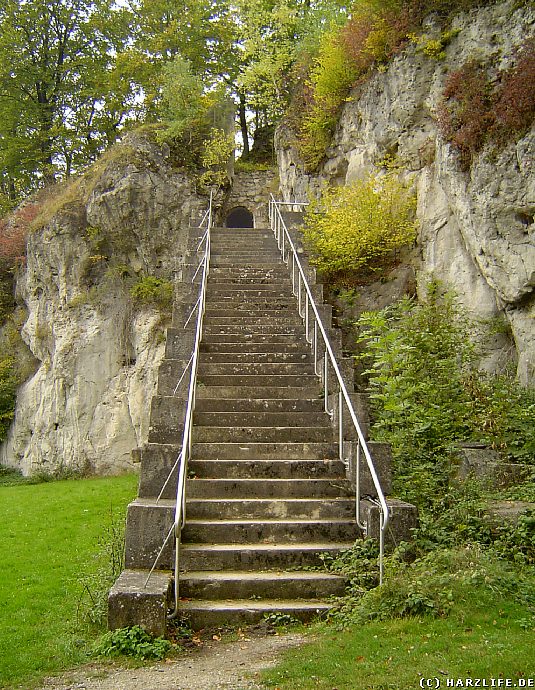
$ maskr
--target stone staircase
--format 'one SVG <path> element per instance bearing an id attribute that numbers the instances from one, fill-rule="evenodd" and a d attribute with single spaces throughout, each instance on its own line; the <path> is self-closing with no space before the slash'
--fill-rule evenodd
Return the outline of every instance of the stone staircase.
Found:
<path id="1" fill-rule="evenodd" d="M 345 581 L 338 576 L 306 569 L 320 563 L 319 554 L 348 548 L 361 535 L 355 519 L 355 497 L 343 463 L 339 459 L 331 420 L 323 409 L 323 395 L 291 286 L 291 280 L 270 229 L 212 229 L 212 255 L 197 384 L 192 453 L 188 470 L 186 523 L 182 532 L 180 588 L 180 610 L 194 628 L 256 622 L 269 613 L 284 613 L 303 620 L 329 609 L 328 596 L 343 593 Z M 165 634 L 165 611 L 169 605 L 175 542 L 164 548 L 155 571 L 146 586 L 147 572 L 174 521 L 176 471 L 159 502 L 156 498 L 179 452 L 184 414 L 184 391 L 173 391 L 191 351 L 187 331 L 180 327 L 190 306 L 175 313 L 175 327 L 168 330 L 166 359 L 160 368 L 158 396 L 152 402 L 150 443 L 142 451 L 139 497 L 128 508 L 125 570 L 109 594 L 109 623 L 112 628 L 139 623 L 155 634 Z"/>

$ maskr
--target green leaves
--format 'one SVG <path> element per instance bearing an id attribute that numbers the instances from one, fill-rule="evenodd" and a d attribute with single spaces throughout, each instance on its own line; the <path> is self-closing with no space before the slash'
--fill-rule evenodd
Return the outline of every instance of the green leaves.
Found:
<path id="1" fill-rule="evenodd" d="M 416 199 L 409 189 L 400 182 L 391 172 L 383 177 L 372 175 L 349 186 L 329 188 L 323 194 L 320 202 L 312 206 L 305 219 L 305 239 L 310 244 L 314 256 L 313 261 L 322 272 L 331 274 L 371 265 L 390 253 L 414 240 L 416 233 L 416 222 L 414 218 Z"/>
<path id="2" fill-rule="evenodd" d="M 452 294 L 440 295 L 439 284 L 431 283 L 428 288 L 427 302 L 418 304 L 408 298 L 380 312 L 364 314 L 359 321 L 361 358 L 365 366 L 374 417 L 373 435 L 375 439 L 391 443 L 395 462 L 395 486 L 400 496 L 422 508 L 430 508 L 449 484 L 455 446 L 461 442 L 473 441 L 482 442 L 499 451 L 505 459 L 530 463 L 535 461 L 535 431 L 533 425 L 535 393 L 522 387 L 511 377 L 489 375 L 476 369 L 477 351 L 471 339 L 474 326 L 456 304 Z"/>
<path id="3" fill-rule="evenodd" d="M 156 638 L 150 635 L 140 626 L 136 625 L 128 628 L 123 628 L 111 631 L 105 634 L 95 648 L 95 654 L 102 656 L 114 657 L 122 655 L 131 656 L 140 660 L 159 660 L 164 659 L 172 648 L 172 644 L 167 640 L 160 637 Z"/>
<path id="4" fill-rule="evenodd" d="M 14 358 L 8 356 L 0 360 L 0 441 L 4 440 L 14 415 L 17 387 L 19 383 L 14 368 L 15 362 Z"/>

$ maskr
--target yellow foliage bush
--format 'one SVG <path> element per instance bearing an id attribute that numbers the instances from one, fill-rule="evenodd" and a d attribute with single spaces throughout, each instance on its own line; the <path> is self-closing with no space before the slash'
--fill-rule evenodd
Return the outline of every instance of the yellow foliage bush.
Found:
<path id="1" fill-rule="evenodd" d="M 324 273 L 329 274 L 356 269 L 363 266 L 373 267 L 377 260 L 415 240 L 417 225 L 415 218 L 416 196 L 393 172 L 382 176 L 371 175 L 348 186 L 329 188 L 324 192 L 320 201 L 312 204 L 305 218 L 305 240 L 312 251 L 312 262 Z"/>

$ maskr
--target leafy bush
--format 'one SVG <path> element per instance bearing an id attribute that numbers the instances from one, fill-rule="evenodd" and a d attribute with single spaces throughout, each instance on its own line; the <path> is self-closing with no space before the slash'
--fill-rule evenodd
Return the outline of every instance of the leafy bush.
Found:
<path id="1" fill-rule="evenodd" d="M 424 34 L 423 36 L 411 35 L 410 37 L 417 47 L 417 51 L 420 52 L 426 56 L 436 60 L 444 60 L 446 57 L 445 49 L 454 38 L 460 33 L 460 29 L 453 29 L 441 33 L 438 38 L 430 38 Z"/>
<path id="2" fill-rule="evenodd" d="M 297 86 L 286 118 L 297 134 L 297 146 L 308 171 L 314 171 L 320 164 L 330 143 L 340 111 L 352 88 L 366 79 L 375 68 L 383 68 L 403 47 L 411 35 L 418 43 L 423 53 L 435 59 L 443 59 L 445 46 L 458 34 L 453 30 L 446 30 L 436 39 L 416 38 L 415 34 L 421 31 L 422 20 L 433 11 L 446 20 L 459 10 L 466 10 L 483 3 L 483 0 L 411 0 L 405 3 L 398 0 L 358 0 L 351 6 L 351 14 L 345 25 L 340 27 L 328 26 L 318 43 L 317 54 L 305 53 L 294 69 Z"/>
<path id="3" fill-rule="evenodd" d="M 313 252 L 313 261 L 323 273 L 332 274 L 355 269 L 365 265 L 372 266 L 382 258 L 412 241 L 417 233 L 414 215 L 416 204 L 414 194 L 391 173 L 381 177 L 372 175 L 351 185 L 326 189 L 319 204 L 314 204 L 306 215 L 304 235 Z"/>
<path id="4" fill-rule="evenodd" d="M 427 302 L 420 304 L 408 299 L 380 312 L 364 314 L 359 322 L 361 330 L 359 338 L 367 368 L 374 417 L 373 434 L 375 439 L 391 443 L 395 462 L 395 485 L 404 498 L 421 506 L 434 500 L 440 488 L 448 485 L 453 451 L 457 443 L 467 441 L 482 441 L 500 450 L 505 457 L 532 463 L 534 459 L 535 431 L 531 422 L 534 408 L 535 392 L 524 388 L 507 376 L 492 376 L 479 372 L 475 366 L 477 352 L 470 338 L 472 325 L 450 295 L 441 296 L 438 284 L 429 285 Z"/>
<path id="5" fill-rule="evenodd" d="M 477 544 L 450 548 L 438 548 L 409 563 L 403 558 L 405 545 L 387 559 L 384 584 L 357 595 L 351 594 L 338 600 L 329 615 L 331 621 L 343 627 L 356 623 L 360 624 L 367 621 L 418 616 L 442 617 L 448 615 L 455 605 L 460 606 L 473 597 L 479 600 L 499 596 L 507 596 L 525 605 L 532 606 L 535 601 L 530 579 L 511 564 L 497 558 L 495 553 L 488 552 Z"/>
<path id="6" fill-rule="evenodd" d="M 203 151 L 201 157 L 201 163 L 203 167 L 208 169 L 199 177 L 199 182 L 201 186 L 206 188 L 215 185 L 221 187 L 229 183 L 229 178 L 227 166 L 233 154 L 235 149 L 234 135 L 225 133 L 223 129 L 213 128 L 210 133 L 210 135 L 203 143 Z"/>
<path id="7" fill-rule="evenodd" d="M 139 303 L 152 304 L 156 305 L 162 308 L 169 308 L 172 303 L 174 290 L 173 285 L 169 280 L 152 276 L 145 276 L 137 281 L 130 290 L 130 294 L 135 301 Z"/>
<path id="8" fill-rule="evenodd" d="M 155 638 L 147 633 L 144 629 L 137 625 L 132 627 L 113 630 L 105 634 L 95 648 L 95 654 L 99 656 L 115 657 L 120 655 L 131 656 L 140 660 L 160 660 L 166 657 L 172 647 L 171 643 L 167 640 L 161 637 Z"/>
<path id="9" fill-rule="evenodd" d="M 176 57 L 165 65 L 162 72 L 162 101 L 160 109 L 165 126 L 158 134 L 159 140 L 170 144 L 175 163 L 193 169 L 205 166 L 209 168 L 200 179 L 201 186 L 220 185 L 227 183 L 226 165 L 234 152 L 234 138 L 223 130 L 227 109 L 221 92 L 217 90 L 206 91 L 201 77 L 193 71 L 191 64 L 180 56 Z"/>
<path id="10" fill-rule="evenodd" d="M 526 42 L 519 52 L 515 66 L 503 73 L 501 82 L 495 100 L 494 112 L 496 117 L 496 128 L 498 135 L 510 133 L 522 133 L 530 127 L 535 116 L 535 95 L 532 86 L 535 82 L 535 37 Z"/>
<path id="11" fill-rule="evenodd" d="M 9 356 L 0 359 L 0 442 L 5 439 L 10 425 L 13 420 L 16 400 L 16 394 L 18 383 L 14 368 L 15 362 L 14 358 Z"/>
<path id="12" fill-rule="evenodd" d="M 462 169 L 468 169 L 475 154 L 479 152 L 488 141 L 499 147 L 507 143 L 511 135 L 517 137 L 523 134 L 532 124 L 535 116 L 535 92 L 530 86 L 535 78 L 535 39 L 530 39 L 522 47 L 518 53 L 515 65 L 508 70 L 498 74 L 498 80 L 491 81 L 485 66 L 473 61 L 467 63 L 450 75 L 446 83 L 442 103 L 439 109 L 438 122 L 443 135 L 459 152 Z"/>
<path id="13" fill-rule="evenodd" d="M 321 554 L 320 558 L 325 568 L 330 572 L 345 576 L 347 581 L 347 591 L 349 595 L 356 596 L 378 584 L 379 580 L 378 558 L 379 554 L 378 542 L 374 539 L 358 539 L 351 548 L 343 550 L 334 555 L 328 552 Z"/>
<path id="14" fill-rule="evenodd" d="M 404 39 L 404 35 L 392 21 L 393 13 L 374 6 L 370 3 L 356 3 L 353 15 L 345 26 L 341 28 L 336 27 L 326 31 L 320 41 L 318 53 L 311 66 L 305 88 L 304 110 L 298 118 L 298 147 L 308 169 L 313 170 L 317 168 L 324 155 L 333 133 L 340 110 L 352 87 L 369 72 L 374 65 L 384 63 Z"/>
<path id="15" fill-rule="evenodd" d="M 443 96 L 444 100 L 439 110 L 439 125 L 445 138 L 459 151 L 461 164 L 464 169 L 468 168 L 473 157 L 482 147 L 486 140 L 493 122 L 492 105 L 492 94 L 490 82 L 483 66 L 476 62 L 472 61 L 467 63 L 460 69 L 452 73 L 447 80 Z"/>
<path id="16" fill-rule="evenodd" d="M 1 326 L 15 309 L 14 292 L 14 275 L 18 267 L 25 263 L 26 253 L 26 239 L 32 223 L 39 211 L 39 206 L 34 203 L 27 203 L 0 220 L 0 324 Z"/>

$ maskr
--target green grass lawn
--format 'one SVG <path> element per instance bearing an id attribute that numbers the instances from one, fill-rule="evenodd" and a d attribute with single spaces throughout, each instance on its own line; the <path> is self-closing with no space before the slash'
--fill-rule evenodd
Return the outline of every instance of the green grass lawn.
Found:
<path id="1" fill-rule="evenodd" d="M 442 687 L 446 687 L 447 679 L 485 678 L 491 688 L 491 678 L 510 678 L 514 684 L 518 678 L 533 678 L 535 688 L 535 661 L 534 646 L 535 618 L 532 611 L 512 598 L 485 588 L 475 586 L 466 588 L 448 616 L 444 618 L 418 617 L 363 623 L 342 631 L 323 624 L 310 632 L 316 633 L 314 642 L 288 652 L 276 667 L 265 672 L 261 680 L 269 687 L 284 690 L 306 690 L 316 688 L 327 690 L 411 690 L 421 687 L 420 680 L 431 679 L 435 688 L 434 679 L 438 678 Z M 530 582 L 535 588 L 535 576 Z"/>
<path id="2" fill-rule="evenodd" d="M 117 515 L 125 514 L 126 505 L 136 494 L 137 476 L 130 475 L 122 477 L 58 481 L 32 485 L 0 486 L 0 634 L 0 687 L 30 687 L 35 679 L 87 660 L 87 651 L 97 631 L 78 622 L 77 608 L 82 588 L 81 577 L 96 565 L 94 556 L 98 549 L 99 539 L 111 522 L 110 511 Z"/>

